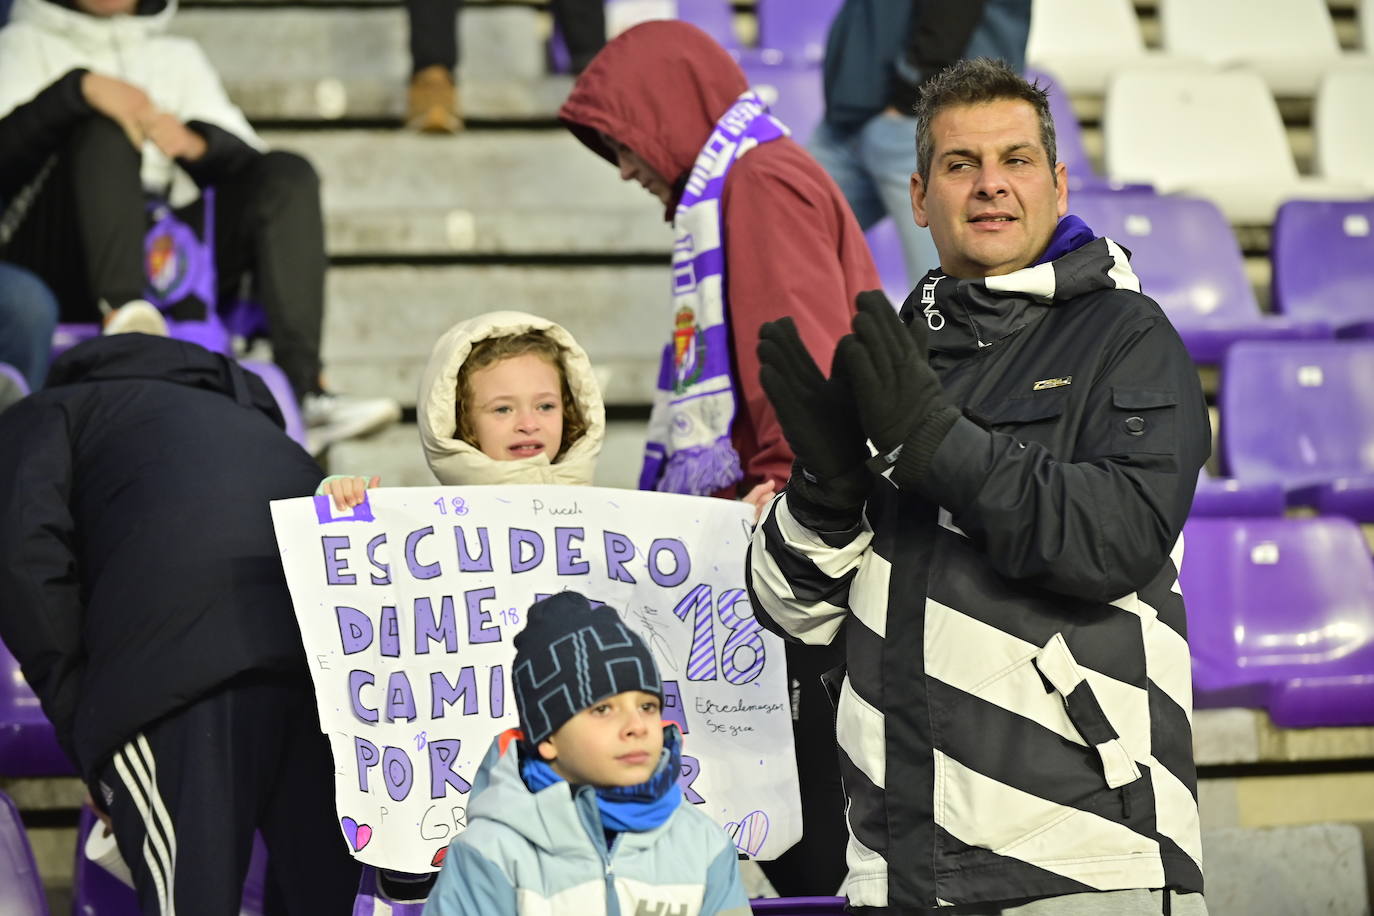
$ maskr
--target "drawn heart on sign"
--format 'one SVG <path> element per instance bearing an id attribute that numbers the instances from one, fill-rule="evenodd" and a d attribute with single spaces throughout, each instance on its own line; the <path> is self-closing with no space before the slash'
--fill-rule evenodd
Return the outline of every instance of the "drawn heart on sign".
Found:
<path id="1" fill-rule="evenodd" d="M 370 841 L 372 834 L 372 828 L 366 824 L 358 824 L 352 817 L 342 817 L 341 823 L 345 836 L 354 851 L 361 851 Z"/>
<path id="2" fill-rule="evenodd" d="M 443 847 L 438 850 L 433 857 L 431 864 L 432 866 L 437 867 L 442 866 L 445 860 L 448 847 Z"/>
<path id="3" fill-rule="evenodd" d="M 732 838 L 737 849 L 752 856 L 757 856 L 766 840 L 769 830 L 769 822 L 766 814 L 758 809 L 736 821 L 729 822 L 724 826 Z"/>

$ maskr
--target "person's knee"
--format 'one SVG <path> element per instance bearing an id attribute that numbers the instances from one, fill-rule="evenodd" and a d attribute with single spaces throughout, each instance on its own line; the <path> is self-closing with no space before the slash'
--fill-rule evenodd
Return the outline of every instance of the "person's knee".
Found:
<path id="1" fill-rule="evenodd" d="M 59 311 L 57 300 L 43 282 L 31 272 L 13 265 L 0 264 L 0 324 L 9 329 L 9 333 L 52 333 L 58 321 Z"/>
<path id="2" fill-rule="evenodd" d="M 264 154 L 258 168 L 263 182 L 277 186 L 297 190 L 317 190 L 319 185 L 319 177 L 313 165 L 305 158 L 297 153 L 281 150 L 273 150 Z"/>
<path id="3" fill-rule="evenodd" d="M 112 164 L 132 164 L 136 169 L 141 162 L 141 152 L 136 149 L 123 129 L 114 120 L 99 114 L 93 114 L 77 124 L 70 134 L 67 143 L 68 150 L 79 150 L 88 154 L 96 154 Z"/>

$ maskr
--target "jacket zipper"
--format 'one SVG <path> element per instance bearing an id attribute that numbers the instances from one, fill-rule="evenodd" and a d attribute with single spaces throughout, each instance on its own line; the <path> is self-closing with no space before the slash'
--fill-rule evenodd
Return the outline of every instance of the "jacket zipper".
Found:
<path id="1" fill-rule="evenodd" d="M 618 898 L 615 893 L 612 857 L 622 838 L 618 833 L 608 848 L 604 838 L 604 828 L 600 821 L 599 812 L 593 817 L 592 812 L 596 807 L 595 790 L 587 786 L 581 786 L 576 791 L 576 806 L 585 832 L 602 861 L 604 872 L 604 887 L 606 912 L 607 916 L 620 916 Z"/>

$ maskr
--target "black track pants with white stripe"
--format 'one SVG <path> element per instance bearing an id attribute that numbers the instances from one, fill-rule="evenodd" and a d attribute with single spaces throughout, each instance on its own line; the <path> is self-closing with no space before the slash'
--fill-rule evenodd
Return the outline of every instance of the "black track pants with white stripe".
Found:
<path id="1" fill-rule="evenodd" d="M 119 849 L 134 875 L 143 913 L 152 916 L 237 916 L 255 829 L 261 831 L 269 856 L 269 913 L 320 916 L 350 914 L 361 868 L 349 855 L 334 812 L 333 771 L 327 740 L 319 730 L 312 693 L 307 682 L 266 675 L 242 678 L 145 727 L 101 770 L 99 790 L 110 812 Z"/>

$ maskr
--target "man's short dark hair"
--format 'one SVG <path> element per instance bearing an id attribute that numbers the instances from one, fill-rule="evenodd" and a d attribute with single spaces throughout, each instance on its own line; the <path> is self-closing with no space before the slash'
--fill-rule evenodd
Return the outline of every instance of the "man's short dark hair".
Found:
<path id="1" fill-rule="evenodd" d="M 917 170 L 923 182 L 928 184 L 934 148 L 931 126 L 937 115 L 946 108 L 1011 100 L 1025 101 L 1035 110 L 1040 124 L 1041 141 L 1048 158 L 1052 174 L 1057 160 L 1055 130 L 1046 90 L 1037 84 L 1029 83 L 1002 61 L 985 58 L 958 61 L 942 70 L 923 84 L 916 110 Z"/>

